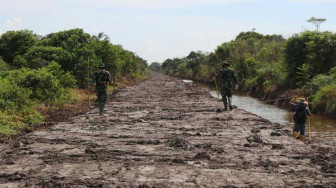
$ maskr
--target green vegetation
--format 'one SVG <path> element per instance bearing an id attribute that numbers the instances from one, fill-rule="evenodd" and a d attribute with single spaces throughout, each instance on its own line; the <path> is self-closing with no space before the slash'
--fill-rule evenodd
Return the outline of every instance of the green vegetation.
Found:
<path id="1" fill-rule="evenodd" d="M 149 68 L 151 71 L 158 72 L 162 72 L 161 64 L 158 63 L 158 62 L 154 62 L 150 64 Z"/>
<path id="2" fill-rule="evenodd" d="M 336 95 L 335 90 L 336 84 L 335 80 L 336 76 L 336 33 L 312 31 L 308 31 L 296 34 L 286 40 L 280 35 L 264 35 L 252 31 L 250 32 L 242 32 L 233 40 L 219 45 L 214 51 L 209 53 L 201 52 L 191 52 L 188 56 L 181 58 L 167 59 L 162 64 L 162 69 L 165 74 L 203 81 L 213 81 L 214 77 L 214 71 L 218 72 L 223 61 L 228 61 L 234 69 L 243 89 L 263 93 L 271 92 L 283 93 L 288 90 L 298 89 L 310 91 L 310 97 L 313 102 L 313 111 L 336 117 Z"/>
<path id="3" fill-rule="evenodd" d="M 28 30 L 18 31 L 9 31 L 0 36 L 0 134 L 7 135 L 17 134 L 21 128 L 31 125 L 43 122 L 43 116 L 37 111 L 37 106 L 44 106 L 48 108 L 60 108 L 65 104 L 73 103 L 73 99 L 84 98 L 82 94 L 74 90 L 75 88 L 80 89 L 87 87 L 89 81 L 88 74 L 89 67 L 92 76 L 100 63 L 104 63 L 113 78 L 116 82 L 134 80 L 144 78 L 147 72 L 147 62 L 135 54 L 122 48 L 122 46 L 111 44 L 108 36 L 103 33 L 98 34 L 98 36 L 92 36 L 86 33 L 81 29 L 72 29 L 70 30 L 49 34 L 45 36 L 39 36 Z"/>

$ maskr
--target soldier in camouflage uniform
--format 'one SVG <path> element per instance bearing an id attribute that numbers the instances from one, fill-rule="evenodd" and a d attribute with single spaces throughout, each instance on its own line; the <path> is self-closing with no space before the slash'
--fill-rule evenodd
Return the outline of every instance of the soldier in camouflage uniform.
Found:
<path id="1" fill-rule="evenodd" d="M 235 86 L 237 84 L 237 80 L 235 74 L 233 70 L 229 68 L 229 63 L 225 62 L 224 63 L 222 66 L 222 69 L 220 70 L 219 77 L 220 82 L 222 99 L 224 104 L 224 109 L 222 110 L 227 111 L 228 109 L 228 103 L 229 105 L 230 110 L 232 110 L 232 103 L 231 105 L 232 99 L 232 90 Z"/>
<path id="2" fill-rule="evenodd" d="M 97 101 L 98 99 L 99 113 L 101 115 L 103 115 L 103 112 L 107 98 L 108 94 L 107 92 L 107 88 L 108 84 L 112 84 L 111 81 L 111 77 L 109 72 L 105 70 L 105 68 L 104 64 L 100 64 L 99 66 L 99 70 L 94 73 L 94 79 L 96 83 Z"/>

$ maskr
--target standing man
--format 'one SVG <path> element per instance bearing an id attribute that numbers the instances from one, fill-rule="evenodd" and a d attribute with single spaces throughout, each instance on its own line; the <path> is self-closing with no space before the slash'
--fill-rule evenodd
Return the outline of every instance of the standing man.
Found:
<path id="1" fill-rule="evenodd" d="M 302 98 L 300 99 L 298 104 L 295 103 L 296 97 L 292 99 L 291 99 L 289 103 L 291 104 L 294 111 L 295 111 L 294 116 L 294 120 L 293 137 L 300 140 L 305 143 L 305 131 L 307 115 L 308 116 L 312 115 L 309 109 L 308 104 L 305 100 L 306 99 Z M 300 131 L 300 136 L 299 134 Z"/>
<path id="2" fill-rule="evenodd" d="M 222 98 L 224 105 L 224 109 L 222 110 L 227 111 L 228 109 L 228 103 L 229 105 L 230 110 L 232 110 L 232 90 L 235 86 L 237 84 L 237 80 L 235 74 L 233 70 L 229 68 L 230 64 L 228 62 L 224 62 L 222 66 L 222 68 L 219 73 L 219 77 L 221 88 L 221 92 Z"/>
<path id="3" fill-rule="evenodd" d="M 94 79 L 96 83 L 96 88 L 98 103 L 99 111 L 99 115 L 103 115 L 103 112 L 107 98 L 108 95 L 107 90 L 109 84 L 113 84 L 111 82 L 111 78 L 110 74 L 105 68 L 104 64 L 100 64 L 99 66 L 99 70 L 94 73 Z"/>

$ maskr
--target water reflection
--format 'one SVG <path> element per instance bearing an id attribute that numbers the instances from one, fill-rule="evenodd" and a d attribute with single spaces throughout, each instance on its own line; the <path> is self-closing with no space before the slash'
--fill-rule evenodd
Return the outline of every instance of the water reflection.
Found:
<path id="1" fill-rule="evenodd" d="M 235 94 L 232 98 L 232 104 L 237 106 L 237 107 L 245 110 L 252 113 L 269 120 L 274 123 L 286 124 L 290 124 L 290 122 L 287 117 L 289 112 L 283 109 L 278 108 L 275 106 L 265 104 L 256 99 L 246 95 L 237 95 Z M 217 94 L 216 91 L 210 91 L 210 93 L 213 97 L 217 98 Z"/>
<path id="2" fill-rule="evenodd" d="M 235 94 L 234 95 L 231 102 L 235 105 L 239 108 L 243 109 L 247 111 L 269 120 L 274 123 L 279 123 L 285 125 L 293 126 L 293 112 L 285 109 L 279 108 L 273 105 L 266 104 L 258 100 L 247 95 Z M 311 132 L 313 137 L 315 136 L 327 139 L 328 140 L 333 143 L 336 143 L 336 120 L 334 119 L 328 118 L 324 116 L 316 115 L 312 115 L 310 119 L 311 127 Z M 214 91 L 210 91 L 211 96 L 217 99 L 217 93 Z M 307 127 L 307 136 L 308 134 L 308 125 Z M 210 90 L 214 88 L 208 87 Z"/>
<path id="3" fill-rule="evenodd" d="M 191 80 L 181 80 L 185 83 L 193 83 L 193 81 Z"/>

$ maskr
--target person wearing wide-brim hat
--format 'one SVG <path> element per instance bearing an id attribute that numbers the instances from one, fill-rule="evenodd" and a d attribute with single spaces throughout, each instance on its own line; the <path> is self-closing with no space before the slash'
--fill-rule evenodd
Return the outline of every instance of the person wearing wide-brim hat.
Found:
<path id="1" fill-rule="evenodd" d="M 230 64 L 229 63 L 225 61 L 222 65 L 222 69 L 220 71 L 218 75 L 220 83 L 221 93 L 222 98 L 224 106 L 224 107 L 223 111 L 227 111 L 229 105 L 229 109 L 232 110 L 232 90 L 235 86 L 237 83 L 237 79 L 233 70 L 229 68 Z"/>
<path id="2" fill-rule="evenodd" d="M 296 97 L 292 99 L 291 99 L 289 103 L 291 104 L 294 111 L 294 120 L 293 137 L 297 139 L 299 139 L 303 142 L 305 142 L 305 134 L 306 122 L 307 116 L 310 116 L 311 114 L 310 109 L 309 111 L 308 103 L 304 98 L 300 98 L 298 102 L 295 102 L 297 98 Z"/>
<path id="3" fill-rule="evenodd" d="M 94 79 L 96 83 L 96 89 L 98 104 L 99 110 L 99 114 L 102 115 L 103 115 L 103 113 L 104 109 L 108 94 L 107 92 L 107 88 L 109 84 L 112 84 L 110 73 L 106 70 L 105 69 L 105 65 L 102 63 L 98 65 L 99 70 L 95 72 L 94 77 Z"/>
<path id="4" fill-rule="evenodd" d="M 308 105 L 308 102 L 304 99 L 306 98 L 300 98 L 299 103 L 301 104 Z"/>

